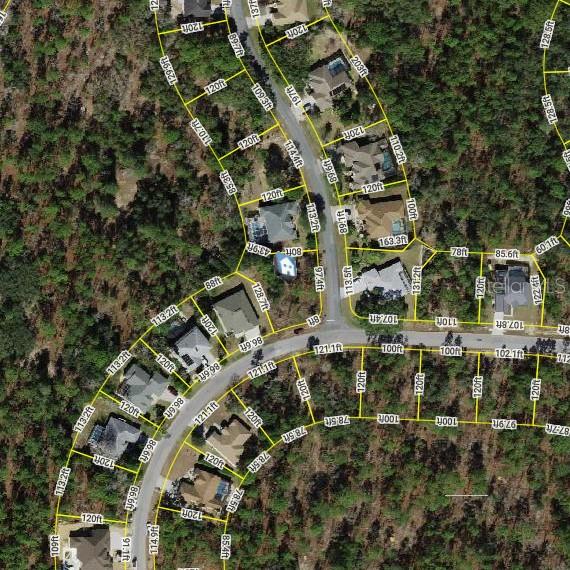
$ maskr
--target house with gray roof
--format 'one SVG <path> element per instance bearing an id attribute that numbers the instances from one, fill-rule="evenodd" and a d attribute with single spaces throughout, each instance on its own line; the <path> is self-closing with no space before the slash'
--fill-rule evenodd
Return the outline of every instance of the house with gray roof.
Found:
<path id="1" fill-rule="evenodd" d="M 158 372 L 153 372 L 152 375 L 136 363 L 132 363 L 125 371 L 123 375 L 123 380 L 118 389 L 117 394 L 132 403 L 145 413 L 152 407 L 168 387 L 168 380 Z"/>
<path id="2" fill-rule="evenodd" d="M 111 547 L 110 531 L 108 526 L 102 525 L 93 526 L 70 531 L 68 542 L 68 546 L 63 548 L 63 570 L 104 570 L 113 568 L 113 559 L 110 551 Z"/>
<path id="3" fill-rule="evenodd" d="M 361 138 L 342 144 L 339 148 L 339 152 L 341 156 L 341 161 L 344 165 L 348 175 L 352 182 L 351 188 L 359 188 L 366 184 L 384 180 L 396 174 L 396 169 L 389 148 L 388 143 L 385 138 L 379 140 L 371 141 L 365 138 Z"/>
<path id="4" fill-rule="evenodd" d="M 331 56 L 315 65 L 309 74 L 307 86 L 305 90 L 308 101 L 322 111 L 332 108 L 334 99 L 351 87 L 352 81 L 348 72 L 350 67 L 346 59 L 340 49 Z"/>
<path id="5" fill-rule="evenodd" d="M 354 278 L 353 285 L 354 294 L 358 294 L 367 290 L 372 292 L 376 289 L 381 291 L 381 294 L 384 299 L 397 299 L 411 293 L 411 281 L 408 272 L 401 262 L 400 258 L 395 258 L 379 266 L 371 267 Z M 346 294 L 343 287 L 343 296 L 346 296 Z"/>
<path id="6" fill-rule="evenodd" d="M 222 295 L 215 300 L 213 305 L 213 309 L 221 325 L 223 332 L 228 336 L 232 335 L 239 339 L 243 338 L 248 339 L 256 337 L 260 334 L 259 325 L 259 318 L 243 286 L 240 285 Z"/>
<path id="7" fill-rule="evenodd" d="M 131 444 L 136 443 L 141 435 L 139 427 L 132 425 L 123 418 L 110 414 L 105 425 L 99 424 L 95 425 L 88 439 L 88 444 L 93 452 L 115 460 L 119 459 Z"/>
<path id="8" fill-rule="evenodd" d="M 189 17 L 201 19 L 208 18 L 211 16 L 212 12 L 217 6 L 213 6 L 211 0 L 171 0 L 171 17 L 175 19 L 181 14 L 185 17 Z"/>
<path id="9" fill-rule="evenodd" d="M 505 316 L 513 316 L 515 308 L 524 307 L 532 305 L 532 297 L 529 279 L 529 268 L 525 265 L 511 265 L 497 264 L 495 267 L 495 312 L 500 313 Z"/>
<path id="10" fill-rule="evenodd" d="M 192 16 L 198 18 L 209 18 L 212 11 L 212 7 L 211 0 L 184 0 L 183 9 L 183 16 Z"/>
<path id="11" fill-rule="evenodd" d="M 190 371 L 194 371 L 201 366 L 206 366 L 215 360 L 209 340 L 197 325 L 193 327 L 177 339 L 174 343 L 174 350 Z"/>
<path id="12" fill-rule="evenodd" d="M 255 221 L 263 226 L 264 230 L 262 234 L 267 242 L 273 244 L 285 242 L 296 239 L 298 236 L 296 226 L 296 220 L 300 213 L 299 204 L 295 201 L 287 201 L 278 203 L 259 206 L 259 213 Z"/>

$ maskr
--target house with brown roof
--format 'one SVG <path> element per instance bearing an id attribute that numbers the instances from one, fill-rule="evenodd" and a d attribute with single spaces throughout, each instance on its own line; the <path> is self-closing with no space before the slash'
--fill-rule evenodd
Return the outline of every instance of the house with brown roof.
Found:
<path id="1" fill-rule="evenodd" d="M 196 465 L 191 476 L 181 482 L 179 489 L 180 496 L 187 505 L 210 511 L 217 512 L 221 509 L 231 490 L 231 481 L 199 465 Z"/>
<path id="2" fill-rule="evenodd" d="M 310 71 L 307 84 L 305 91 L 307 98 L 306 102 L 315 106 L 321 111 L 329 109 L 333 106 L 334 99 L 348 89 L 352 88 L 352 81 L 349 71 L 350 67 L 346 59 L 340 49 L 331 56 L 325 60 L 320 62 Z"/>
<path id="3" fill-rule="evenodd" d="M 388 143 L 385 138 L 379 140 L 371 141 L 366 138 L 359 138 L 340 145 L 339 150 L 341 157 L 341 161 L 344 165 L 348 176 L 351 179 L 350 188 L 361 188 L 363 185 L 384 180 L 394 175 L 396 171 Z"/>
<path id="4" fill-rule="evenodd" d="M 356 201 L 354 216 L 355 224 L 360 232 L 364 232 L 372 239 L 376 239 L 389 236 L 401 235 L 407 233 L 405 206 L 403 199 L 400 195 L 375 198 L 368 195 Z"/>
<path id="5" fill-rule="evenodd" d="M 207 444 L 212 448 L 229 463 L 235 467 L 239 461 L 247 441 L 252 435 L 248 426 L 236 415 L 232 415 L 229 420 L 222 421 L 219 427 L 215 426 L 210 427 L 205 437 Z"/>

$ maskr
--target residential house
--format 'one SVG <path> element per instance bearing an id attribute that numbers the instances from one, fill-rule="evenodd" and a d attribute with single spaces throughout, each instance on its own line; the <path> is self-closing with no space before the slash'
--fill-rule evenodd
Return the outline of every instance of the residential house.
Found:
<path id="1" fill-rule="evenodd" d="M 293 280 L 297 275 L 297 263 L 295 258 L 284 253 L 279 252 L 274 255 L 274 265 L 277 275 L 288 281 Z"/>
<path id="2" fill-rule="evenodd" d="M 377 239 L 383 237 L 400 235 L 407 233 L 405 206 L 403 199 L 400 195 L 381 197 L 376 198 L 368 195 L 357 200 L 355 206 L 355 223 L 360 231 L 364 232 L 372 239 Z"/>
<path id="3" fill-rule="evenodd" d="M 211 426 L 208 430 L 205 437 L 206 443 L 210 446 L 231 465 L 236 466 L 243 452 L 245 444 L 252 434 L 248 426 L 236 415 L 232 415 L 229 420 L 225 420 L 221 422 L 220 426 Z"/>
<path id="4" fill-rule="evenodd" d="M 180 14 L 186 17 L 191 17 L 200 19 L 209 18 L 213 10 L 211 0 L 172 0 L 171 9 L 171 14 L 174 19 Z"/>
<path id="5" fill-rule="evenodd" d="M 406 269 L 402 264 L 399 258 L 395 258 L 380 266 L 373 267 L 363 272 L 354 279 L 353 284 L 354 293 L 358 294 L 367 290 L 372 292 L 376 289 L 380 290 L 384 299 L 396 299 L 405 296 L 411 292 L 411 281 L 408 273 Z"/>
<path id="6" fill-rule="evenodd" d="M 239 285 L 216 299 L 213 304 L 213 309 L 220 323 L 222 329 L 226 336 L 234 335 L 238 339 L 244 338 L 247 340 L 255 337 L 260 334 L 259 323 L 259 318 L 243 286 Z"/>
<path id="7" fill-rule="evenodd" d="M 88 444 L 93 452 L 115 460 L 119 459 L 131 444 L 136 443 L 141 436 L 140 427 L 132 425 L 122 418 L 111 414 L 108 418 L 105 425 L 100 424 L 96 424 L 93 429 L 88 440 Z"/>
<path id="8" fill-rule="evenodd" d="M 248 232 L 250 240 L 257 243 L 265 243 L 276 244 L 286 242 L 297 238 L 296 221 L 300 211 L 298 203 L 294 201 L 287 201 L 283 202 L 263 205 L 259 207 L 258 215 L 247 220 Z"/>
<path id="9" fill-rule="evenodd" d="M 514 265 L 496 264 L 495 269 L 495 313 L 505 316 L 513 316 L 515 308 L 524 307 L 532 305 L 532 296 L 529 278 L 529 267 L 526 265 Z"/>
<path id="10" fill-rule="evenodd" d="M 384 180 L 396 174 L 396 170 L 392 156 L 390 152 L 388 143 L 385 138 L 377 140 L 371 141 L 367 138 L 360 138 L 341 144 L 338 151 L 341 155 L 341 161 L 345 166 L 347 174 L 351 181 L 350 188 L 361 188 L 363 185 Z"/>
<path id="11" fill-rule="evenodd" d="M 158 372 L 153 372 L 152 375 L 136 363 L 132 363 L 124 372 L 122 382 L 117 390 L 117 394 L 132 403 L 145 413 L 157 402 L 168 387 L 168 380 Z"/>
<path id="12" fill-rule="evenodd" d="M 307 96 L 307 102 L 318 108 L 318 110 L 323 111 L 332 108 L 334 99 L 346 90 L 351 88 L 352 84 L 352 80 L 349 73 L 349 65 L 341 51 L 339 49 L 337 52 L 325 60 L 318 63 L 310 72 L 308 78 L 308 83 L 305 92 Z"/>
<path id="13" fill-rule="evenodd" d="M 190 480 L 184 479 L 179 486 L 179 493 L 184 502 L 190 506 L 195 506 L 201 509 L 216 512 L 220 510 L 225 502 L 231 490 L 231 482 L 230 480 L 199 465 L 195 465 L 193 472 L 190 476 Z"/>
<path id="14" fill-rule="evenodd" d="M 173 346 L 176 353 L 185 364 L 189 371 L 193 371 L 202 366 L 206 366 L 215 360 L 209 340 L 203 333 L 198 326 L 194 326 L 175 341 Z"/>
<path id="15" fill-rule="evenodd" d="M 111 546 L 109 526 L 97 525 L 95 526 L 87 527 L 76 530 L 70 531 L 69 536 L 69 545 L 63 548 L 62 558 L 63 562 L 63 570 L 104 570 L 113 568 L 113 559 L 110 552 Z"/>

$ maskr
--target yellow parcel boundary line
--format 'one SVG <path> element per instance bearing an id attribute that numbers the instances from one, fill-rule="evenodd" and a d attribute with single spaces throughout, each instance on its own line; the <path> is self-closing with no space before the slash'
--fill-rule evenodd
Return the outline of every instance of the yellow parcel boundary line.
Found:
<path id="1" fill-rule="evenodd" d="M 156 11 L 154 15 L 155 20 L 155 24 L 157 32 L 157 37 L 160 49 L 162 54 L 164 55 L 164 49 L 162 44 L 158 22 L 158 17 Z M 65 465 L 68 466 L 74 451 L 74 447 L 80 434 L 76 432 L 73 438 L 72 446 L 69 451 Z M 104 394 L 103 389 L 106 384 L 111 377 L 111 374 L 105 378 L 103 383 L 94 397 L 91 403 L 95 403 L 96 400 L 100 395 Z M 61 497 L 58 497 L 56 506 L 55 527 L 56 534 L 57 532 L 58 517 L 66 515 L 60 515 L 59 512 Z M 156 327 L 152 326 L 143 333 L 137 340 L 133 345 L 134 346 L 152 331 Z M 563 234 L 567 219 L 565 217 L 562 231 L 560 236 L 565 244 L 570 248 L 570 244 L 562 234 Z M 569 3 L 563 0 L 559 0 L 556 5 L 552 13 L 552 18 L 553 18 L 560 3 L 567 5 L 570 5 Z M 556 131 L 561 139 L 564 149 L 570 141 L 564 141 L 563 137 L 560 134 L 557 127 L 555 127 Z M 548 93 L 547 89 L 546 78 L 547 73 L 546 72 L 544 66 L 543 67 L 545 93 Z M 7 0 L 4 6 L 4 11 L 8 11 L 7 10 L 11 3 L 11 0 Z M 385 116 L 384 110 L 379 100 L 376 96 L 375 91 L 372 89 L 377 101 Z M 222 168 L 222 166 L 219 159 L 212 148 L 210 148 L 211 151 Z M 226 19 L 216 23 L 225 22 L 228 26 L 228 32 L 229 30 L 229 26 L 228 19 L 226 14 Z M 155 433 L 157 433 L 160 428 L 166 420 L 164 417 L 160 425 L 157 429 Z M 182 100 L 178 87 L 175 85 L 175 90 Z M 322 313 L 322 294 L 320 294 L 321 308 L 321 315 Z M 405 181 L 409 192 L 409 187 L 408 183 L 407 176 Z M 546 50 L 544 50 L 544 56 L 543 61 L 547 60 L 546 59 Z M 388 126 L 391 132 L 393 132 L 388 120 L 387 119 Z M 54 567 L 57 567 L 57 559 L 54 559 Z M 191 387 L 183 393 L 184 397 L 187 394 Z M 372 87 L 367 77 L 366 82 Z M 128 512 L 126 516 L 126 522 L 129 518 Z M 140 468 L 135 478 L 135 481 L 139 474 Z M 243 65 L 241 58 L 240 60 L 241 64 Z M 226 520 L 226 527 L 227 525 L 227 518 Z M 533 426 L 534 427 L 541 427 L 539 426 Z M 329 15 L 327 9 L 327 15 Z M 315 234 L 315 239 L 317 237 Z M 537 362 L 539 359 L 537 357 Z M 348 48 L 348 44 L 346 44 Z M 479 355 L 482 353 L 478 353 Z M 332 17 L 331 20 L 332 23 Z M 533 422 L 534 425 L 534 419 Z"/>
<path id="2" fill-rule="evenodd" d="M 160 509 L 169 510 L 160 506 L 169 479 L 169 475 L 174 466 L 182 448 L 186 445 L 192 433 L 197 426 L 192 426 L 180 444 L 170 465 L 160 493 L 158 505 L 155 511 L 154 524 L 158 524 L 158 517 Z M 236 391 L 237 388 L 253 380 L 247 375 L 239 380 L 215 401 L 220 405 L 231 395 L 235 397 L 243 408 L 247 407 Z M 325 355 L 316 356 L 311 350 L 299 353 L 292 354 L 279 360 L 275 364 L 281 364 L 291 361 L 298 378 L 303 377 L 298 364 L 298 359 L 307 356 L 318 358 Z M 360 369 L 364 368 L 365 351 L 379 351 L 382 347 L 362 345 L 345 347 L 345 350 L 356 352 L 355 357 L 360 353 Z M 416 423 L 420 425 L 432 425 L 437 429 L 455 429 L 435 426 L 435 418 L 419 418 L 419 410 L 417 417 L 400 417 L 400 423 Z M 422 357 L 424 352 L 438 352 L 438 349 L 427 349 L 423 347 L 406 347 L 406 352 L 419 352 L 419 371 L 422 371 Z M 459 426 L 490 426 L 492 422 L 488 421 L 481 421 L 477 418 L 473 420 L 458 420 Z M 281 437 L 275 440 L 269 439 L 270 445 L 262 451 L 269 452 L 280 446 L 287 448 L 290 444 L 285 445 Z M 315 418 L 310 406 L 312 422 L 303 426 L 307 429 L 316 426 L 323 426 L 324 420 Z M 358 416 L 349 416 L 350 420 L 362 420 L 377 423 L 377 416 L 363 416 L 360 412 Z M 480 371 L 480 360 L 482 354 L 495 354 L 483 351 L 465 351 L 466 354 L 476 355 L 478 364 L 478 376 Z M 536 424 L 533 417 L 532 423 L 516 423 L 520 427 L 544 429 L 546 425 Z M 247 470 L 236 488 L 240 488 L 248 477 L 255 474 Z M 224 532 L 227 532 L 232 513 L 227 513 L 227 518 L 225 519 Z M 524 353 L 528 357 L 537 357 L 532 353 Z M 550 355 L 540 355 L 537 360 L 542 357 L 550 358 Z M 398 426 L 380 425 L 385 428 Z M 392 413 L 387 411 L 381 413 Z"/>

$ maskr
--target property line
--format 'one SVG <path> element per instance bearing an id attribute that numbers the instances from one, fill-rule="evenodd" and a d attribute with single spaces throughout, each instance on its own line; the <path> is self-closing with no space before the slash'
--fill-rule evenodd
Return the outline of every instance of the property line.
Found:
<path id="1" fill-rule="evenodd" d="M 328 142 L 324 143 L 323 146 L 325 148 L 332 145 L 337 143 L 343 140 L 345 140 L 344 136 L 342 136 L 338 138 Z"/>
<path id="2" fill-rule="evenodd" d="M 265 310 L 264 313 L 272 331 L 272 333 L 275 333 L 276 331 L 273 324 L 272 320 L 269 313 L 269 310 Z"/>
<path id="3" fill-rule="evenodd" d="M 270 443 L 272 445 L 276 444 L 275 443 L 274 441 L 262 426 L 260 426 L 259 430 L 266 438 Z"/>
<path id="4" fill-rule="evenodd" d="M 329 14 L 325 14 L 325 15 L 317 19 L 306 24 L 307 28 L 309 28 L 317 24 L 326 19 L 330 19 L 330 18 Z"/>
<path id="5" fill-rule="evenodd" d="M 224 465 L 224 469 L 233 475 L 238 478 L 242 481 L 246 478 L 228 467 L 227 468 L 227 464 L 225 467 Z"/>
<path id="6" fill-rule="evenodd" d="M 159 504 L 158 509 L 179 514 L 181 513 L 181 509 L 174 509 L 160 505 Z"/>
<path id="7" fill-rule="evenodd" d="M 240 271 L 236 271 L 236 275 L 237 275 L 248 281 L 249 283 L 253 284 L 257 283 L 255 281 Z"/>
<path id="8" fill-rule="evenodd" d="M 226 521 L 225 519 L 221 519 L 219 518 L 213 517 L 203 514 L 202 517 L 205 520 L 222 523 L 224 524 Z"/>
<path id="9" fill-rule="evenodd" d="M 479 298 L 478 301 L 478 314 L 477 321 L 480 325 L 481 321 L 481 317 L 482 307 L 483 298 Z M 480 257 L 480 270 L 479 277 L 482 277 L 483 275 L 484 256 L 481 252 Z"/>
<path id="10" fill-rule="evenodd" d="M 222 161 L 230 156 L 236 152 L 240 150 L 240 149 L 241 148 L 237 147 L 235 148 L 219 158 L 220 161 Z"/>
<path id="11" fill-rule="evenodd" d="M 312 420 L 312 424 L 315 424 L 316 422 L 312 407 L 310 403 L 310 400 L 306 400 L 307 406 Z"/>
<path id="12" fill-rule="evenodd" d="M 402 184 L 406 182 L 406 180 L 405 179 L 401 179 L 396 181 L 385 184 L 384 183 L 384 188 L 388 188 L 393 186 Z M 344 193 L 339 195 L 340 198 L 356 194 L 362 193 L 362 189 L 358 189 L 353 191 Z"/>
<path id="13" fill-rule="evenodd" d="M 272 41 L 266 44 L 266 47 L 269 48 L 269 47 L 285 40 L 289 38 L 288 37 L 287 35 L 283 35 Z"/>
<path id="14" fill-rule="evenodd" d="M 101 390 L 98 392 L 108 399 L 114 402 L 115 404 L 120 405 L 121 403 L 121 401 L 114 397 L 110 395 L 106 392 L 102 390 Z"/>
<path id="15" fill-rule="evenodd" d="M 204 26 L 205 27 L 218 24 L 225 23 L 228 21 L 225 19 L 221 20 L 219 20 L 210 22 L 206 22 L 203 24 Z"/>
<path id="16" fill-rule="evenodd" d="M 155 351 L 155 349 L 151 346 L 143 339 L 141 339 L 142 344 L 144 344 L 148 350 L 154 354 L 154 356 L 158 356 L 159 353 Z"/>
<path id="17" fill-rule="evenodd" d="M 416 419 L 420 421 L 421 399 L 421 394 L 417 394 L 417 400 Z M 423 350 L 419 350 L 419 362 L 418 373 L 420 374 L 422 373 L 423 357 Z M 424 391 L 425 389 L 425 381 L 424 383 Z"/>
<path id="18" fill-rule="evenodd" d="M 261 201 L 264 199 L 260 196 L 256 198 L 248 201 L 239 203 L 239 208 L 256 203 Z M 305 184 L 303 184 L 283 190 L 283 193 L 286 194 L 290 192 L 295 191 L 302 188 L 305 188 Z"/>
<path id="19" fill-rule="evenodd" d="M 190 389 L 197 383 L 195 382 L 192 383 L 194 384 L 190 384 L 175 370 L 173 370 L 172 372 L 172 376 L 173 375 L 184 384 L 185 384 L 186 387 Z"/>
<path id="20" fill-rule="evenodd" d="M 177 29 L 173 29 L 164 31 L 160 31 L 159 34 L 161 36 L 177 33 L 181 32 L 183 30 L 180 28 L 175 28 Z"/>

